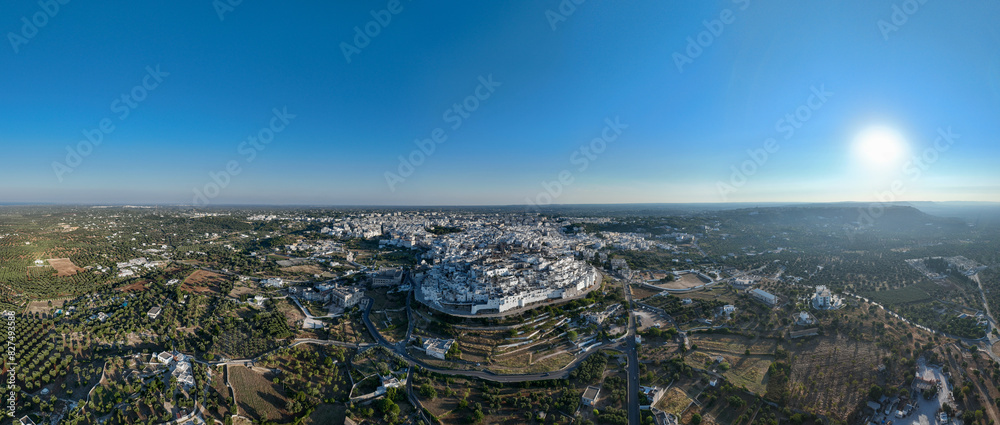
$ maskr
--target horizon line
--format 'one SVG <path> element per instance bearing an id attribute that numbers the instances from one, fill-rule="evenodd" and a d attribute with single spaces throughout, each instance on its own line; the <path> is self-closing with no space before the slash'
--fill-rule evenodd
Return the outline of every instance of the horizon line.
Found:
<path id="1" fill-rule="evenodd" d="M 1000 205 L 1000 201 L 974 201 L 960 200 L 938 201 L 893 201 L 889 202 L 842 200 L 840 201 L 761 201 L 705 202 L 645 202 L 623 203 L 586 203 L 535 205 L 529 204 L 320 204 L 292 203 L 280 204 L 258 203 L 234 203 L 203 205 L 197 205 L 178 203 L 141 203 L 129 202 L 111 203 L 103 202 L 89 203 L 79 202 L 75 203 L 53 202 L 0 202 L 0 207 L 63 206 L 96 207 L 160 207 L 193 208 L 198 209 L 228 207 L 287 207 L 334 208 L 452 208 L 475 207 L 499 207 L 508 208 L 519 207 L 537 209 L 567 207 L 647 206 L 694 206 L 699 205 L 714 206 L 759 204 L 776 205 L 822 205 L 845 204 L 873 204 L 900 205 L 916 203 L 930 203 L 934 204 L 961 203 L 967 204 Z"/>

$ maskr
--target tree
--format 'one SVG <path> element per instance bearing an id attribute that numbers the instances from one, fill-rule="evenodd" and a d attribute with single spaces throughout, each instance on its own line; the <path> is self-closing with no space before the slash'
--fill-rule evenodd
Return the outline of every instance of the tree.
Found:
<path id="1" fill-rule="evenodd" d="M 869 391 L 869 398 L 874 401 L 878 401 L 882 396 L 884 394 L 884 390 L 879 386 L 873 384 Z"/>
<path id="2" fill-rule="evenodd" d="M 571 341 L 575 341 L 577 339 L 578 335 L 576 331 L 572 330 L 571 330 L 567 332 L 567 336 Z"/>
<path id="3" fill-rule="evenodd" d="M 696 425 L 700 424 L 702 420 L 702 416 L 696 413 L 692 415 L 690 422 L 692 425 Z"/>
<path id="4" fill-rule="evenodd" d="M 383 397 L 378 403 L 378 407 L 381 413 L 392 420 L 396 420 L 394 419 L 399 415 L 400 409 L 398 405 L 388 397 Z"/>
<path id="5" fill-rule="evenodd" d="M 746 405 L 746 401 L 739 397 L 734 395 L 734 396 L 729 397 L 727 400 L 729 405 L 737 409 L 744 407 Z"/>
<path id="6" fill-rule="evenodd" d="M 446 353 L 446 359 L 452 360 L 461 359 L 461 355 L 462 353 L 457 342 L 454 342 Z"/>
<path id="7" fill-rule="evenodd" d="M 431 385 L 426 382 L 420 386 L 419 391 L 420 395 L 431 400 L 435 399 L 437 396 L 437 392 L 435 388 Z"/>

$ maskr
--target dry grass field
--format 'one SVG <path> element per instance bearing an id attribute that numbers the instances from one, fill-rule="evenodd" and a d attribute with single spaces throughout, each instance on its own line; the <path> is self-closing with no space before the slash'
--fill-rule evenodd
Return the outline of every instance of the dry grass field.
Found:
<path id="1" fill-rule="evenodd" d="M 327 404 L 323 403 L 316 407 L 312 414 L 303 420 L 301 424 L 308 425 L 320 425 L 344 423 L 346 415 L 346 407 L 340 404 L 336 405 Z"/>
<path id="2" fill-rule="evenodd" d="M 229 367 L 230 382 L 235 390 L 238 405 L 242 415 L 282 423 L 290 422 L 292 417 L 285 409 L 288 400 L 281 392 L 281 384 L 274 384 L 271 380 L 275 376 L 267 376 L 242 366 Z"/>
<path id="3" fill-rule="evenodd" d="M 301 309 L 288 299 L 282 299 L 272 300 L 278 311 L 280 311 L 286 318 L 288 324 L 291 329 L 296 329 L 302 327 L 297 323 L 299 323 L 306 318 Z"/>
<path id="4" fill-rule="evenodd" d="M 29 302 L 26 312 L 30 313 L 49 313 L 62 307 L 65 302 L 73 298 L 60 298 L 58 299 L 35 301 Z M 49 303 L 51 300 L 51 307 L 49 307 Z"/>
<path id="5" fill-rule="evenodd" d="M 681 413 L 691 403 L 692 399 L 685 392 L 678 388 L 672 386 L 657 404 L 656 407 L 664 412 L 671 413 L 676 415 Z"/>
<path id="6" fill-rule="evenodd" d="M 858 390 L 869 388 L 877 382 L 876 369 L 884 357 L 890 355 L 888 351 L 878 347 L 875 343 L 855 340 L 843 337 L 830 337 L 807 340 L 793 350 L 789 405 L 799 408 L 839 418 L 845 418 L 855 406 L 867 396 L 867 392 Z"/>
<path id="7" fill-rule="evenodd" d="M 281 269 L 283 272 L 294 273 L 317 274 L 322 274 L 326 271 L 321 267 L 317 265 L 311 264 L 309 265 L 300 265 L 288 267 L 285 267 Z"/>

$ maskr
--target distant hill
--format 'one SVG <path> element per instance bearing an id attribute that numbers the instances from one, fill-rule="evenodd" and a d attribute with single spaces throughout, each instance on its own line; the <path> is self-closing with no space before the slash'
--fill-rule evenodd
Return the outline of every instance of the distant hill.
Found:
<path id="1" fill-rule="evenodd" d="M 1000 203 L 982 202 L 912 202 L 910 204 L 924 212 L 935 216 L 944 217 L 952 217 L 961 219 L 970 224 L 978 226 L 1000 226 Z"/>
<path id="2" fill-rule="evenodd" d="M 896 204 L 837 203 L 835 204 L 807 204 L 792 206 L 743 209 L 721 212 L 720 216 L 734 219 L 747 224 L 772 225 L 802 225 L 838 228 L 857 228 L 899 233 L 928 233 L 941 231 L 960 232 L 967 230 L 966 222 L 957 218 L 944 218 L 928 214 L 910 205 Z"/>

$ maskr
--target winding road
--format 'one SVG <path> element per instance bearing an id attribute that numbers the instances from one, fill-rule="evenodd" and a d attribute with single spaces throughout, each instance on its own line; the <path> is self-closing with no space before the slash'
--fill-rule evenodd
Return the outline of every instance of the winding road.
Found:
<path id="1" fill-rule="evenodd" d="M 995 361 L 1000 362 L 1000 356 L 997 356 L 993 351 L 993 346 L 1000 340 L 993 332 L 996 327 L 997 323 L 991 312 L 988 301 L 985 294 L 978 272 L 970 277 L 977 283 L 982 300 L 986 317 L 990 326 L 987 332 L 987 344 L 984 351 Z"/>
<path id="2" fill-rule="evenodd" d="M 495 382 L 508 383 L 560 379 L 568 377 L 571 371 L 597 350 L 592 350 L 575 360 L 564 368 L 558 371 L 533 374 L 507 375 L 501 375 L 490 372 L 471 370 L 444 369 L 432 366 L 412 357 L 405 349 L 406 341 L 401 341 L 396 344 L 390 343 L 379 333 L 368 317 L 374 300 L 367 296 L 363 301 L 365 304 L 362 319 L 368 331 L 378 344 L 397 354 L 411 366 L 419 366 L 429 371 L 440 374 L 454 376 L 467 376 Z M 408 333 L 412 333 L 412 321 Z M 614 344 L 603 348 L 615 347 Z"/>

